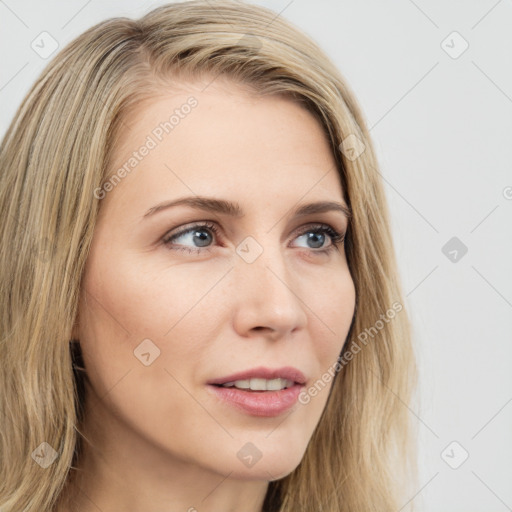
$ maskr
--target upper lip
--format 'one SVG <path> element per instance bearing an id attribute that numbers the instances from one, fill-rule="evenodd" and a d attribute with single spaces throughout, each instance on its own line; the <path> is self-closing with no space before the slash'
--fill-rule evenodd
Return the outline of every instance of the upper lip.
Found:
<path id="1" fill-rule="evenodd" d="M 208 381 L 208 384 L 219 385 L 240 380 L 248 380 L 254 378 L 260 378 L 270 380 L 280 378 L 290 380 L 299 384 L 305 384 L 306 379 L 303 373 L 295 367 L 285 367 L 274 369 L 263 367 L 258 367 L 252 369 L 232 374 L 228 376 L 218 378 Z"/>

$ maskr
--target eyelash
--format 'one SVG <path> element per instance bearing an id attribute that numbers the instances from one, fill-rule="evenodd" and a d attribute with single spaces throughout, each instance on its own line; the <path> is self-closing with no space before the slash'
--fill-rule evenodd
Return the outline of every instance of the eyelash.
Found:
<path id="1" fill-rule="evenodd" d="M 217 239 L 220 233 L 218 228 L 215 224 L 208 222 L 203 222 L 189 227 L 179 232 L 164 237 L 163 242 L 168 248 L 170 250 L 186 251 L 189 253 L 198 253 L 210 251 L 211 247 L 198 248 L 182 247 L 179 246 L 173 247 L 170 242 L 179 237 L 192 231 L 211 230 Z M 328 254 L 335 249 L 339 251 L 339 247 L 344 241 L 345 237 L 345 233 L 340 233 L 327 224 L 317 224 L 313 225 L 308 225 L 307 229 L 298 233 L 296 237 L 302 236 L 311 232 L 326 234 L 331 238 L 331 245 L 324 249 L 311 249 L 312 253 Z"/>

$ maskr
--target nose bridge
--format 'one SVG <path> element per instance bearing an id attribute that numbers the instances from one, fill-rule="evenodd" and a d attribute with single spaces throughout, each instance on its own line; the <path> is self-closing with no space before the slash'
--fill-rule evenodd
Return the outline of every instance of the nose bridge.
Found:
<path id="1" fill-rule="evenodd" d="M 303 327 L 306 322 L 306 316 L 303 304 L 298 295 L 301 290 L 297 289 L 301 276 L 294 276 L 286 260 L 286 255 L 280 243 L 271 241 L 276 237 L 268 234 L 258 240 L 249 236 L 237 249 L 238 257 L 235 266 L 233 277 L 236 281 L 237 297 L 236 319 L 238 327 L 242 330 L 249 330 L 253 328 L 269 328 L 274 332 L 282 335 L 299 327 Z"/>

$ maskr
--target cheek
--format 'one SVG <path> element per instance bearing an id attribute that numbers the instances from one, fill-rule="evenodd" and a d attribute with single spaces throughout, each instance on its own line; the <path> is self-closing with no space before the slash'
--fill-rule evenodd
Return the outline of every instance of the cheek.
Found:
<path id="1" fill-rule="evenodd" d="M 222 276 L 222 272 L 199 273 L 192 268 L 186 272 L 182 266 L 169 267 L 155 271 L 145 268 L 140 260 L 115 258 L 116 266 L 97 265 L 93 258 L 84 280 L 80 308 L 80 340 L 86 366 L 91 375 L 101 387 L 107 389 L 129 370 L 144 367 L 143 362 L 150 362 L 150 367 L 160 367 L 160 374 L 165 367 L 177 377 L 188 377 L 185 372 L 194 362 L 198 363 L 204 352 L 203 345 L 221 322 L 218 314 L 222 304 L 209 302 L 209 291 Z M 104 257 L 102 261 L 113 261 Z"/>
<path id="2" fill-rule="evenodd" d="M 194 371 L 203 364 L 205 333 L 212 332 L 213 322 L 218 323 L 220 319 L 213 314 L 212 304 L 206 309 L 200 300 L 218 277 L 198 279 L 177 270 L 162 273 L 156 278 L 133 264 L 120 262 L 111 272 L 92 268 L 86 279 L 80 307 L 80 342 L 87 374 L 95 393 L 103 398 L 109 410 L 139 432 L 151 435 L 155 441 L 165 439 L 173 427 L 173 418 L 182 417 L 195 421 L 199 408 L 187 391 Z"/>
<path id="3" fill-rule="evenodd" d="M 178 266 L 158 269 L 145 268 L 142 261 L 136 258 L 124 258 L 121 262 L 118 257 L 114 268 L 97 267 L 92 269 L 84 285 L 88 292 L 86 295 L 96 298 L 98 305 L 103 307 L 97 316 L 100 321 L 115 322 L 117 326 L 133 337 L 146 337 L 149 333 L 162 337 L 174 329 L 194 306 L 199 303 L 215 280 L 215 276 L 183 271 L 183 267 Z"/>
<path id="4" fill-rule="evenodd" d="M 355 287 L 348 270 L 337 274 L 332 273 L 328 286 L 323 294 L 319 293 L 310 296 L 316 300 L 309 304 L 312 347 L 311 352 L 315 354 L 318 365 L 315 374 L 300 395 L 298 407 L 307 410 L 305 422 L 313 421 L 314 425 L 320 417 L 325 406 L 336 375 L 336 365 L 349 331 L 355 308 Z M 331 278 L 336 275 L 336 279 Z"/>
<path id="5" fill-rule="evenodd" d="M 312 316 L 316 317 L 314 322 L 318 327 L 318 332 L 313 334 L 317 354 L 323 369 L 334 364 L 342 349 L 352 321 L 355 309 L 355 300 L 356 296 L 354 283 L 348 269 L 336 274 L 332 273 L 324 293 L 311 294 L 317 298 L 310 307 Z"/>

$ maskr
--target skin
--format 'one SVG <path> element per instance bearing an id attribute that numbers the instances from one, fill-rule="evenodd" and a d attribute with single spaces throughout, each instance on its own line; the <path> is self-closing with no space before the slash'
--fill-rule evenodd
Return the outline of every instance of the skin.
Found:
<path id="1" fill-rule="evenodd" d="M 299 204 L 326 200 L 345 204 L 333 156 L 319 122 L 303 108 L 285 97 L 258 97 L 229 81 L 219 78 L 204 90 L 206 82 L 183 83 L 146 103 L 126 118 L 120 144 L 115 149 L 112 170 L 122 166 L 159 124 L 193 95 L 199 103 L 102 201 L 82 284 L 79 314 L 74 337 L 80 340 L 88 378 L 85 423 L 81 431 L 88 441 L 74 498 L 79 512 L 179 512 L 260 512 L 269 482 L 290 474 L 300 462 L 327 401 L 330 384 L 308 403 L 276 417 L 255 417 L 220 401 L 206 389 L 209 380 L 258 366 L 274 368 L 290 365 L 303 371 L 309 388 L 335 363 L 348 333 L 355 306 L 355 291 L 342 243 L 326 255 L 318 251 L 333 244 L 330 236 L 319 233 L 312 224 L 327 224 L 343 234 L 349 221 L 337 210 L 295 218 L 291 211 Z M 179 205 L 142 218 L 149 209 L 165 201 L 193 195 L 208 196 L 237 202 L 246 214 L 241 219 Z M 203 229 L 203 243 L 190 231 L 166 246 L 162 240 L 169 234 L 206 220 L 218 225 L 219 235 Z M 239 256 L 235 249 L 249 235 L 263 248 L 263 253 L 251 264 Z M 145 367 L 133 352 L 147 338 L 160 350 L 160 355 Z M 249 441 L 263 454 L 251 468 L 243 464 L 236 454 Z M 171 246 L 203 251 L 172 250 Z M 316 233 L 317 241 L 307 239 Z"/>

